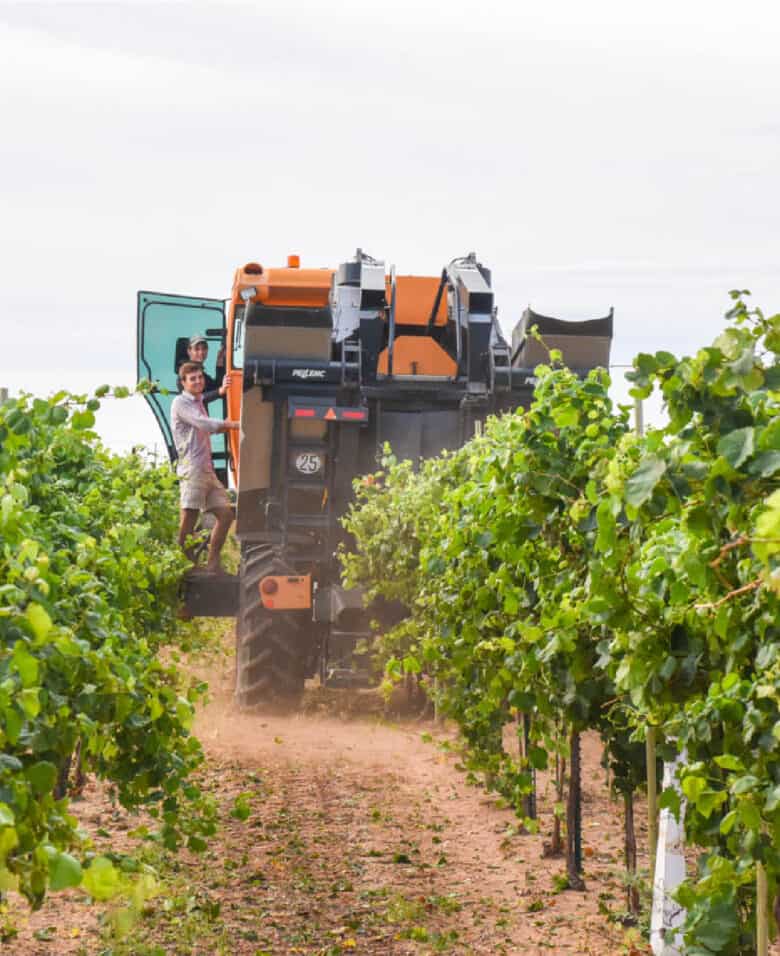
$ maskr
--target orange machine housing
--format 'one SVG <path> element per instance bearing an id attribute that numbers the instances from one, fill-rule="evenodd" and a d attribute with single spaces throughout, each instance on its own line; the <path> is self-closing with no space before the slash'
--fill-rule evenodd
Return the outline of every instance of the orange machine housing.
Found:
<path id="1" fill-rule="evenodd" d="M 416 335 L 400 335 L 395 339 L 393 359 L 393 375 L 437 377 L 455 377 L 457 370 L 457 362 L 432 338 Z M 379 356 L 377 370 L 379 375 L 388 375 L 388 349 L 384 349 Z"/>
<path id="2" fill-rule="evenodd" d="M 244 308 L 246 302 L 260 302 L 267 304 L 292 307 L 321 308 L 328 304 L 334 269 L 301 269 L 299 257 L 291 254 L 286 268 L 266 268 L 258 263 L 248 263 L 235 271 L 227 318 L 227 343 L 233 343 L 234 337 L 236 310 Z M 227 370 L 231 377 L 231 384 L 227 396 L 228 418 L 235 420 L 240 420 L 243 386 L 243 371 L 232 367 L 233 357 L 231 348 L 227 348 Z M 237 481 L 239 458 L 240 434 L 236 431 L 229 431 L 228 435 L 232 464 L 233 479 Z M 246 299 L 242 294 L 246 294 L 250 289 L 255 292 Z"/>
<path id="3" fill-rule="evenodd" d="M 329 269 L 302 269 L 296 266 L 289 266 L 285 268 L 266 268 L 256 263 L 250 263 L 235 271 L 231 301 L 235 304 L 242 304 L 241 292 L 251 288 L 256 289 L 256 294 L 251 297 L 251 301 L 274 305 L 297 307 L 325 307 L 328 303 L 333 271 Z M 298 259 L 291 256 L 290 260 Z"/>
<path id="4" fill-rule="evenodd" d="M 298 610 L 311 607 L 312 584 L 310 574 L 290 576 L 273 575 L 264 577 L 259 583 L 259 590 L 261 601 L 264 607 L 275 610 Z"/>
<path id="5" fill-rule="evenodd" d="M 393 375 L 443 378 L 456 376 L 457 363 L 433 338 L 422 335 L 403 335 L 403 327 L 423 327 L 428 325 L 441 280 L 437 277 L 417 276 L 397 276 L 395 280 L 395 321 L 396 329 L 393 353 Z M 432 326 L 439 327 L 446 325 L 448 318 L 447 297 L 441 295 Z M 377 371 L 380 375 L 388 375 L 389 357 L 387 347 L 379 355 Z M 392 296 L 392 284 L 389 277 L 386 284 L 386 299 L 390 304 Z"/>
<path id="6" fill-rule="evenodd" d="M 395 320 L 397 325 L 424 326 L 428 323 L 440 283 L 439 277 L 416 276 L 396 276 L 396 297 Z M 441 296 L 434 322 L 434 326 L 442 326 L 447 324 L 447 296 Z M 391 300 L 391 281 L 388 277 L 386 297 L 388 304 Z"/>

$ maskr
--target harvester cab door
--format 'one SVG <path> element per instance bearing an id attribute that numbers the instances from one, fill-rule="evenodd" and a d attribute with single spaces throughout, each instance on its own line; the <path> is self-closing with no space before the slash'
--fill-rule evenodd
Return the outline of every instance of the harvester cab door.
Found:
<path id="1" fill-rule="evenodd" d="M 215 376 L 217 355 L 225 343 L 226 330 L 225 305 L 223 300 L 140 291 L 138 295 L 137 316 L 137 381 L 149 380 L 156 386 L 145 398 L 151 407 L 161 431 L 169 458 L 173 462 L 176 458 L 170 421 L 171 404 L 178 393 L 177 369 L 187 358 L 187 346 L 191 335 L 204 335 L 210 345 L 204 369 L 211 377 Z M 224 483 L 227 478 L 228 450 L 225 432 L 211 436 L 212 457 L 217 474 Z M 225 399 L 216 399 L 207 406 L 209 416 L 219 418 L 225 417 Z"/>

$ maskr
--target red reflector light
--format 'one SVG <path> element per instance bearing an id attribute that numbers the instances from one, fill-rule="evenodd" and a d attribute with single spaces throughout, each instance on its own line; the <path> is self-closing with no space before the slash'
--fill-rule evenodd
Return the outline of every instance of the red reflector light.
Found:
<path id="1" fill-rule="evenodd" d="M 361 420 L 366 420 L 366 413 L 361 411 L 352 411 L 346 410 L 342 412 L 342 416 L 344 419 Z"/>
<path id="2" fill-rule="evenodd" d="M 277 581 L 272 578 L 265 578 L 261 583 L 260 588 L 263 594 L 272 595 L 278 591 L 279 586 Z"/>
<path id="3" fill-rule="evenodd" d="M 316 413 L 315 409 L 296 408 L 294 413 L 294 417 L 299 418 L 308 418 L 315 417 Z"/>

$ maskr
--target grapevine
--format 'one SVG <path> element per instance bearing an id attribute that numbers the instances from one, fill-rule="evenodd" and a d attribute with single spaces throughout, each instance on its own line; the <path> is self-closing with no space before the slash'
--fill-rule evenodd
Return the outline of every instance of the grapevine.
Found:
<path id="1" fill-rule="evenodd" d="M 168 468 L 152 469 L 138 455 L 116 456 L 103 449 L 93 430 L 99 399 L 60 393 L 47 400 L 24 395 L 0 406 L 0 798 L 0 888 L 18 890 L 36 907 L 47 892 L 81 884 L 99 899 L 120 887 L 120 876 L 108 858 L 91 856 L 82 846 L 75 818 L 69 813 L 66 789 L 72 763 L 110 783 L 124 808 L 145 808 L 159 824 L 156 836 L 167 847 L 186 845 L 198 850 L 213 827 L 213 810 L 188 778 L 203 760 L 200 746 L 190 732 L 198 689 L 187 687 L 175 666 L 164 662 L 164 649 L 177 641 L 177 589 L 184 562 L 174 545 L 176 514 L 175 479 Z"/>
<path id="2" fill-rule="evenodd" d="M 539 382 L 531 408 L 489 421 L 484 433 L 455 453 L 413 468 L 386 455 L 382 472 L 357 487 L 356 505 L 344 521 L 357 546 L 342 557 L 348 582 L 405 602 L 410 616 L 402 626 L 402 659 L 388 661 L 389 670 L 418 669 L 432 676 L 440 708 L 456 721 L 470 752 L 470 767 L 508 795 L 521 813 L 533 768 L 543 767 L 586 727 L 601 732 L 616 788 L 627 798 L 642 783 L 640 746 L 647 725 L 655 726 L 665 741 L 665 756 L 687 754 L 679 778 L 687 803 L 686 836 L 703 850 L 699 865 L 678 893 L 687 910 L 686 941 L 692 953 L 747 954 L 755 944 L 755 865 L 762 863 L 775 894 L 780 870 L 780 635 L 777 622 L 780 590 L 780 316 L 766 317 L 736 290 L 727 328 L 712 345 L 682 360 L 667 352 L 637 356 L 629 377 L 637 399 L 660 389 L 670 421 L 642 437 L 631 433 L 627 410 L 611 405 L 606 373 L 594 372 L 582 381 L 560 365 L 555 354 L 537 372 Z M 532 716 L 532 745 L 519 755 L 504 748 L 504 727 L 515 726 L 519 713 Z M 678 813 L 679 798 L 671 788 L 660 803 Z"/>

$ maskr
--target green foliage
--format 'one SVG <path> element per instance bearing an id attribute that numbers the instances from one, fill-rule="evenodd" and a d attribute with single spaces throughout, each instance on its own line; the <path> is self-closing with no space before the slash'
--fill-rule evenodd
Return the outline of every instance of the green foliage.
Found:
<path id="1" fill-rule="evenodd" d="M 355 480 L 355 505 L 345 519 L 345 527 L 358 541 L 372 541 L 371 549 L 351 551 L 342 550 L 341 556 L 345 581 L 366 587 L 369 600 L 379 597 L 411 605 L 417 594 L 420 551 L 421 545 L 442 506 L 442 497 L 449 481 L 455 479 L 463 458 L 462 452 L 454 456 L 446 455 L 425 462 L 418 473 L 409 461 L 398 462 L 386 444 L 380 460 L 380 471 Z"/>
<path id="2" fill-rule="evenodd" d="M 650 493 L 640 504 L 628 502 L 628 487 L 637 468 L 626 455 L 616 454 L 610 498 L 613 511 L 624 505 L 631 525 L 620 533 L 616 549 L 624 581 L 625 607 L 614 609 L 612 636 L 605 652 L 606 667 L 640 712 L 657 723 L 686 750 L 688 762 L 680 777 L 687 800 L 686 835 L 708 851 L 697 877 L 682 897 L 689 900 L 689 940 L 704 952 L 752 952 L 750 938 L 735 928 L 751 925 L 756 861 L 764 861 L 772 889 L 780 876 L 779 749 L 780 694 L 778 577 L 776 508 L 780 458 L 778 334 L 780 315 L 767 319 L 736 295 L 731 325 L 710 347 L 680 361 L 659 354 L 632 375 L 640 394 L 653 385 L 662 391 L 671 420 L 666 430 L 649 436 L 644 447 L 666 465 Z M 727 914 L 735 930 L 724 930 Z"/>
<path id="3" fill-rule="evenodd" d="M 750 953 L 756 860 L 765 864 L 772 893 L 780 880 L 780 451 L 780 315 L 767 318 L 735 291 L 727 329 L 708 347 L 682 360 L 667 352 L 638 355 L 629 378 L 637 399 L 659 390 L 668 413 L 668 425 L 641 437 L 630 433 L 625 410 L 612 408 L 603 371 L 581 380 L 565 369 L 541 366 L 532 407 L 488 422 L 485 432 L 456 453 L 414 468 L 393 461 L 360 495 L 345 523 L 356 541 L 356 553 L 343 557 L 349 580 L 376 595 L 401 598 L 409 609 L 403 655 L 436 679 L 441 710 L 456 720 L 470 749 L 467 763 L 520 806 L 539 753 L 559 747 L 565 728 L 595 728 L 603 735 L 617 788 L 628 794 L 642 781 L 640 741 L 649 722 L 688 756 L 680 780 L 687 803 L 687 837 L 706 850 L 697 872 L 680 893 L 689 911 L 686 933 L 692 952 Z M 533 739 L 527 764 L 503 751 L 504 728 L 519 713 L 533 714 Z M 669 790 L 662 802 L 676 810 L 680 800 Z"/>
<path id="4" fill-rule="evenodd" d="M 538 368 L 539 383 L 531 410 L 488 421 L 485 432 L 456 453 L 423 463 L 416 474 L 409 463 L 390 463 L 390 470 L 375 477 L 364 490 L 358 486 L 358 502 L 344 523 L 358 542 L 358 552 L 344 558 L 349 582 L 367 587 L 370 595 L 401 598 L 414 613 L 402 628 L 415 649 L 404 658 L 437 679 L 441 710 L 457 720 L 469 747 L 467 767 L 480 771 L 519 808 L 532 780 L 531 770 L 545 765 L 548 749 L 564 749 L 564 725 L 605 727 L 603 704 L 615 695 L 611 680 L 595 669 L 603 627 L 583 612 L 589 556 L 600 533 L 598 502 L 592 494 L 596 478 L 605 478 L 614 446 L 628 433 L 626 413 L 614 410 L 607 393 L 610 379 L 599 371 L 582 381 L 566 369 Z M 503 727 L 520 712 L 534 713 L 533 733 L 536 743 L 520 761 L 503 748 Z"/>
<path id="5" fill-rule="evenodd" d="M 354 482 L 355 505 L 344 519 L 344 526 L 358 542 L 371 542 L 370 547 L 348 550 L 342 547 L 340 551 L 344 581 L 348 587 L 364 587 L 369 603 L 378 599 L 411 607 L 418 593 L 420 554 L 422 544 L 443 507 L 442 496 L 450 481 L 456 480 L 465 460 L 463 451 L 424 462 L 420 471 L 416 471 L 409 461 L 398 462 L 386 444 L 376 473 L 361 477 Z M 403 671 L 399 660 L 406 659 L 409 672 L 418 673 L 420 669 L 417 659 L 407 651 L 418 642 L 417 619 L 412 615 L 391 630 L 380 633 L 378 650 L 384 664 L 391 659 L 390 668 L 398 679 Z"/>
<path id="6" fill-rule="evenodd" d="M 102 899 L 117 878 L 110 861 L 93 860 L 85 869 L 70 852 L 81 845 L 64 793 L 71 760 L 113 784 L 118 801 L 126 807 L 145 807 L 159 822 L 158 838 L 169 848 L 198 839 L 212 828 L 212 810 L 187 779 L 203 758 L 199 745 L 190 733 L 197 690 L 188 690 L 176 668 L 164 662 L 164 649 L 177 641 L 177 589 L 184 562 L 175 544 L 177 511 L 174 479 L 169 469 L 150 469 L 139 456 L 116 457 L 103 450 L 92 430 L 98 400 L 61 393 L 48 400 L 25 396 L 0 406 L 0 884 L 5 889 L 16 888 L 37 906 L 47 890 L 83 884 L 92 895 Z"/>

